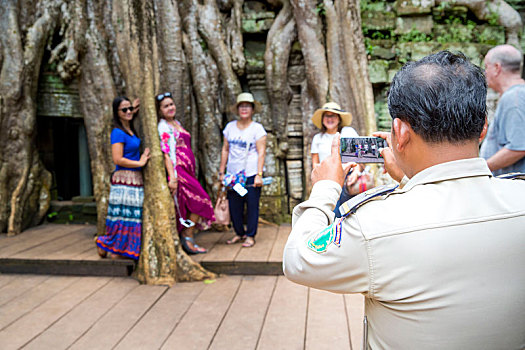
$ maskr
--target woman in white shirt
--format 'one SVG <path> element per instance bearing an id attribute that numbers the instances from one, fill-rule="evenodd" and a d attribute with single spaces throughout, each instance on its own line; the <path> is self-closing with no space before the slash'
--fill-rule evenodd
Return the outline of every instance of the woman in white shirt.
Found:
<path id="1" fill-rule="evenodd" d="M 243 171 L 246 178 L 244 186 L 247 191 L 244 195 L 233 190 L 229 189 L 227 194 L 232 225 L 236 234 L 233 238 L 227 241 L 228 245 L 243 242 L 242 247 L 252 247 L 255 243 L 259 213 L 259 201 L 261 193 L 263 169 L 266 151 L 266 132 L 261 124 L 252 120 L 253 114 L 261 111 L 261 104 L 254 99 L 252 93 L 240 93 L 237 98 L 237 102 L 234 109 L 239 118 L 228 123 L 223 132 L 224 137 L 219 170 L 220 181 L 222 182 L 227 172 L 227 179 Z M 245 205 L 247 215 L 245 228 L 243 222 Z"/>
<path id="2" fill-rule="evenodd" d="M 341 138 L 346 137 L 359 137 L 358 133 L 350 125 L 352 121 L 352 114 L 341 109 L 341 107 L 336 102 L 328 102 L 314 112 L 312 119 L 313 124 L 322 131 L 313 136 L 311 147 L 312 168 L 316 166 L 331 154 L 331 147 L 332 141 L 338 131 L 341 135 Z M 358 171 L 353 171 L 347 175 L 341 196 L 335 210 L 338 215 L 338 206 L 351 197 L 348 192 L 347 188 L 349 188 L 357 181 L 359 172 L 362 171 L 360 164 L 357 168 Z"/>

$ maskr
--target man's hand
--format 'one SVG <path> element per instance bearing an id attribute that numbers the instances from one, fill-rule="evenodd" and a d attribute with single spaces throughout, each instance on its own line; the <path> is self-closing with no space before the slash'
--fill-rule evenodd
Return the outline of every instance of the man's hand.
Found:
<path id="1" fill-rule="evenodd" d="M 384 166 L 385 172 L 387 172 L 395 181 L 400 182 L 405 175 L 403 171 L 399 167 L 396 162 L 395 157 L 392 151 L 391 144 L 391 134 L 388 132 L 376 132 L 371 135 L 382 138 L 387 141 L 389 147 L 383 148 L 379 150 L 384 159 Z"/>
<path id="2" fill-rule="evenodd" d="M 319 181 L 324 180 L 331 180 L 336 182 L 343 186 L 344 181 L 345 177 L 349 170 L 357 165 L 356 163 L 350 163 L 342 164 L 340 155 L 339 151 L 340 147 L 340 135 L 341 134 L 337 133 L 332 142 L 331 151 L 331 155 L 314 168 L 311 175 L 312 185 Z"/>

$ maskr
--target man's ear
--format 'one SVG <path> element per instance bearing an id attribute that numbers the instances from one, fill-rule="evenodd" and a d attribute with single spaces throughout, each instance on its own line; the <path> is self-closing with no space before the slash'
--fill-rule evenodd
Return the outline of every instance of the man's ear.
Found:
<path id="1" fill-rule="evenodd" d="M 398 152 L 402 152 L 406 148 L 410 141 L 412 129 L 408 123 L 396 117 L 393 121 L 392 128 L 396 135 L 395 139 L 397 144 L 391 146 L 395 147 Z"/>
<path id="2" fill-rule="evenodd" d="M 481 143 L 484 139 L 487 133 L 488 127 L 488 120 L 486 116 L 485 121 L 485 122 L 479 138 L 479 143 Z"/>
<path id="3" fill-rule="evenodd" d="M 496 76 L 499 76 L 500 75 L 502 71 L 502 67 L 500 62 L 496 62 L 492 65 L 494 65 L 494 69 Z"/>

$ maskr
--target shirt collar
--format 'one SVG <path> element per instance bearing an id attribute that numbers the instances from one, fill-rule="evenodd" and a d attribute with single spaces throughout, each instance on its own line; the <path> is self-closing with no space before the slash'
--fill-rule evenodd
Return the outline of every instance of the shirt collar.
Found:
<path id="1" fill-rule="evenodd" d="M 396 190 L 396 192 L 405 192 L 418 185 L 456 179 L 463 178 L 481 176 L 493 176 L 485 160 L 481 158 L 470 158 L 460 160 L 452 161 L 435 165 L 421 171 L 408 180 L 408 182 L 400 189 Z"/>

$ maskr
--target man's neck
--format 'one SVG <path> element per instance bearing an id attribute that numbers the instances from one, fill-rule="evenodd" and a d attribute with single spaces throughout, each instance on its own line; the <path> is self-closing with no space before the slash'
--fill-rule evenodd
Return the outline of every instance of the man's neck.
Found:
<path id="1" fill-rule="evenodd" d="M 524 84 L 525 84 L 525 80 L 524 80 L 518 75 L 512 75 L 502 79 L 501 78 L 500 88 L 497 90 L 500 94 L 500 96 L 510 88 L 515 85 Z"/>
<path id="2" fill-rule="evenodd" d="M 468 141 L 462 144 L 454 144 L 446 142 L 436 143 L 427 143 L 421 140 L 415 147 L 413 152 L 410 152 L 412 158 L 405 163 L 410 165 L 410 169 L 406 169 L 406 175 L 410 178 L 419 172 L 435 165 L 457 160 L 474 158 L 478 158 L 478 145 L 477 141 Z"/>

